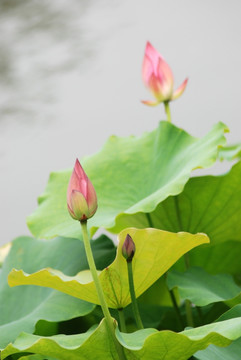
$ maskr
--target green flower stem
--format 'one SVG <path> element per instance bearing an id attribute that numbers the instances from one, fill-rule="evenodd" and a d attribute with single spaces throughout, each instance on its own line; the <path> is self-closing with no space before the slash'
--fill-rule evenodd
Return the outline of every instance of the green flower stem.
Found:
<path id="1" fill-rule="evenodd" d="M 118 341 L 115 335 L 115 327 L 108 308 L 104 295 L 101 284 L 99 279 L 94 260 L 90 244 L 87 228 L 87 221 L 81 221 L 82 233 L 84 242 L 85 250 L 89 266 L 95 285 L 99 299 L 102 310 L 107 323 L 107 327 L 111 335 L 117 351 L 120 360 L 126 360 L 126 359 L 123 348 L 119 342 Z"/>
<path id="2" fill-rule="evenodd" d="M 171 299 L 173 306 L 176 312 L 177 317 L 179 325 L 181 329 L 182 330 L 183 330 L 185 326 L 184 325 L 183 320 L 181 315 L 180 310 L 177 304 L 174 292 L 171 288 L 171 290 L 168 289 Z"/>
<path id="3" fill-rule="evenodd" d="M 194 323 L 192 310 L 192 306 L 191 302 L 187 299 L 186 298 L 185 303 L 186 313 L 187 325 L 191 327 L 194 327 Z M 190 266 L 190 262 L 189 255 L 187 252 L 185 255 L 184 253 L 184 259 L 186 268 L 187 270 Z"/>
<path id="4" fill-rule="evenodd" d="M 194 324 L 192 310 L 192 306 L 191 302 L 187 299 L 185 301 L 186 313 L 187 325 L 190 327 L 194 327 Z"/>
<path id="5" fill-rule="evenodd" d="M 190 265 L 189 253 L 185 253 L 184 256 L 184 258 L 186 269 L 189 269 Z"/>
<path id="6" fill-rule="evenodd" d="M 165 101 L 164 103 L 166 115 L 167 115 L 167 121 L 170 122 L 171 122 L 171 114 L 170 110 L 169 101 Z"/>
<path id="7" fill-rule="evenodd" d="M 144 328 L 142 322 L 139 311 L 135 293 L 134 284 L 133 274 L 132 267 L 132 261 L 127 261 L 128 275 L 129 283 L 129 287 L 132 303 L 132 307 L 134 315 L 138 329 L 142 329 Z"/>
<path id="8" fill-rule="evenodd" d="M 180 329 L 182 330 L 184 329 L 184 325 L 183 320 L 181 315 L 180 310 L 177 304 L 174 292 L 173 290 L 169 290 L 166 283 L 166 286 L 169 293 L 171 300 L 177 316 L 177 318 L 179 325 Z M 146 215 L 148 223 L 151 228 L 154 228 L 153 223 L 151 218 L 150 213 L 146 213 Z M 165 277 L 166 279 L 167 274 L 166 272 Z"/>
<path id="9" fill-rule="evenodd" d="M 154 228 L 153 223 L 151 218 L 150 213 L 146 213 L 147 220 L 148 224 L 150 227 L 150 228 Z"/>
<path id="10" fill-rule="evenodd" d="M 191 327 L 194 327 L 194 324 L 192 310 L 192 305 L 190 301 L 189 300 L 185 300 L 186 315 L 187 325 Z M 174 197 L 174 202 L 179 225 L 180 232 L 181 231 L 183 230 L 182 220 L 181 222 L 180 210 L 179 206 L 178 199 L 177 197 Z M 190 266 L 189 254 L 187 253 L 185 254 L 184 255 L 184 260 L 186 268 L 187 270 Z"/>
<path id="11" fill-rule="evenodd" d="M 194 324 L 192 310 L 192 305 L 190 301 L 189 300 L 185 300 L 186 315 L 187 325 L 191 327 L 194 327 Z M 180 232 L 181 231 L 183 230 L 182 220 L 181 222 L 180 209 L 178 199 L 177 197 L 174 197 L 174 202 L 179 225 Z M 190 266 L 190 263 L 189 254 L 187 253 L 185 254 L 184 255 L 184 260 L 186 268 L 187 270 Z"/>
<path id="12" fill-rule="evenodd" d="M 169 289 L 167 285 L 167 277 L 168 273 L 166 272 L 164 275 L 165 281 L 165 285 L 169 293 L 173 306 L 175 310 L 178 322 L 181 330 L 183 330 L 185 326 L 183 321 L 179 307 L 177 303 L 175 295 L 173 289 Z"/>
<path id="13" fill-rule="evenodd" d="M 201 307 L 197 306 L 196 305 L 196 310 L 198 314 L 200 321 L 201 325 L 205 324 L 204 323 L 204 320 L 202 311 Z"/>
<path id="14" fill-rule="evenodd" d="M 118 308 L 118 312 L 120 325 L 121 332 L 127 332 L 126 327 L 125 318 L 123 308 L 119 309 Z"/>

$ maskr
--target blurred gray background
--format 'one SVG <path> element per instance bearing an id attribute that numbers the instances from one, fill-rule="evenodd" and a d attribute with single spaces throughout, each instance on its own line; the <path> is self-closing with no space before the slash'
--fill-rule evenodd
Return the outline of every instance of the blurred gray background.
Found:
<path id="1" fill-rule="evenodd" d="M 163 106 L 151 108 L 141 104 L 140 99 L 151 100 L 151 96 L 142 83 L 141 72 L 145 44 L 148 39 L 164 57 L 173 69 L 176 88 L 188 76 L 190 81 L 182 97 L 171 104 L 173 123 L 196 136 L 202 136 L 209 131 L 213 124 L 219 121 L 225 122 L 230 127 L 229 142 L 241 141 L 240 131 L 241 113 L 240 105 L 241 67 L 241 2 L 237 0 L 169 0 L 130 1 L 100 0 L 53 0 L 49 1 L 19 0 L 0 0 L 0 149 L 0 201 L 1 229 L 0 244 L 4 244 L 19 235 L 28 234 L 25 218 L 36 208 L 36 198 L 43 192 L 50 172 L 72 167 L 76 158 L 91 154 L 99 150 L 108 137 L 113 134 L 124 136 L 132 134 L 139 135 L 156 127 L 159 120 L 165 119 Z"/>

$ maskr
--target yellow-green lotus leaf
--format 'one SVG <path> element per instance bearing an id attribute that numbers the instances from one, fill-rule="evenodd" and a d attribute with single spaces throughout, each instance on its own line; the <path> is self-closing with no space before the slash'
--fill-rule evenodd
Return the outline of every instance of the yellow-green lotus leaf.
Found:
<path id="1" fill-rule="evenodd" d="M 197 234 L 195 235 L 183 232 L 175 233 L 154 229 L 141 229 L 129 228 L 122 231 L 119 235 L 119 245 L 117 251 L 117 256 L 112 264 L 99 273 L 99 277 L 104 291 L 108 306 L 112 308 L 119 308 L 126 307 L 131 301 L 129 291 L 127 267 L 126 261 L 123 257 L 121 251 L 123 243 L 127 234 L 130 234 L 134 241 L 136 246 L 136 252 L 133 261 L 133 268 L 136 296 L 139 296 L 146 290 L 172 266 L 180 257 L 193 248 L 199 245 L 210 242 L 208 238 L 205 234 Z M 89 271 L 82 271 L 73 277 L 64 275 L 62 272 L 47 268 L 31 274 L 27 274 L 20 270 L 12 270 L 9 276 L 9 286 L 25 285 L 29 284 L 53 288 L 78 298 L 94 303 L 99 304 L 97 293 Z"/>

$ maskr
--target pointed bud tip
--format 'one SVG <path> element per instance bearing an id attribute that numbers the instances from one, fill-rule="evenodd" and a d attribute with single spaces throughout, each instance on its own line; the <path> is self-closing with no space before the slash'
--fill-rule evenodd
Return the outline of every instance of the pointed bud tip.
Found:
<path id="1" fill-rule="evenodd" d="M 135 252 L 135 244 L 132 238 L 129 234 L 127 234 L 124 242 L 122 248 L 122 253 L 123 257 L 128 261 L 126 262 L 131 262 L 134 256 Z"/>

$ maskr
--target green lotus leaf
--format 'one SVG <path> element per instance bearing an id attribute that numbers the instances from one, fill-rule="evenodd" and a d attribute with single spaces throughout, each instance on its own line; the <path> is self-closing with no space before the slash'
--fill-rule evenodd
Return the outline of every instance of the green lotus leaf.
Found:
<path id="1" fill-rule="evenodd" d="M 221 147 L 219 150 L 218 158 L 222 161 L 224 160 L 231 161 L 236 159 L 240 159 L 241 157 L 241 143 L 237 144 L 228 146 Z"/>
<path id="2" fill-rule="evenodd" d="M 149 214 L 149 220 L 146 214 L 141 213 L 130 216 L 124 215 L 118 217 L 116 226 L 114 230 L 118 230 L 132 223 L 137 228 L 151 226 L 169 231 L 186 231 L 192 233 L 203 232 L 209 235 L 212 245 L 230 240 L 241 241 L 241 224 L 240 220 L 241 216 L 241 184 L 240 180 L 241 174 L 241 160 L 227 174 L 218 176 L 206 176 L 191 178 L 185 187 L 183 192 L 177 196 L 170 197 L 157 206 L 155 211 Z"/>
<path id="3" fill-rule="evenodd" d="M 178 291 L 182 299 L 189 299 L 193 304 L 200 306 L 204 306 L 216 302 L 224 301 L 232 299 L 236 297 L 241 294 L 241 287 L 236 284 L 233 279 L 231 275 L 226 274 L 211 275 L 201 268 L 193 267 L 188 269 L 185 273 L 174 271 L 169 272 L 168 275 L 167 282 L 169 289 L 178 288 Z"/>
<path id="4" fill-rule="evenodd" d="M 211 344 L 224 347 L 230 345 L 232 341 L 236 340 L 241 337 L 241 318 L 237 318 L 228 320 L 177 333 L 170 331 L 158 331 L 154 329 L 145 329 L 129 334 L 121 333 L 116 328 L 116 334 L 117 338 L 124 348 L 126 360 L 158 360 L 162 359 L 169 360 L 186 360 L 199 350 L 202 350 Z M 105 321 L 104 319 L 97 328 L 83 334 L 77 335 L 60 335 L 49 337 L 43 337 L 22 333 L 13 344 L 9 344 L 2 352 L 2 360 L 6 359 L 10 355 L 23 352 L 36 353 L 42 355 L 50 356 L 62 360 L 70 359 L 73 360 L 84 360 L 88 359 L 95 360 L 108 360 L 119 359 L 116 355 L 113 343 L 111 343 L 107 330 Z"/>
<path id="5" fill-rule="evenodd" d="M 240 317 L 241 319 L 241 304 L 237 304 L 239 305 L 236 305 L 229 310 L 222 314 L 216 321 L 218 322 Z"/>
<path id="6" fill-rule="evenodd" d="M 58 335 L 50 337 L 44 337 L 23 333 L 19 336 L 13 344 L 9 344 L 1 353 L 1 360 L 5 359 L 7 356 L 18 353 L 27 353 L 27 352 L 54 358 L 60 360 L 64 360 L 68 359 L 73 360 L 89 359 L 94 360 L 113 360 L 112 353 L 115 354 L 115 349 L 113 343 L 109 339 L 109 334 L 106 328 L 105 319 L 96 330 L 91 330 L 85 333 L 77 335 Z M 117 359 L 116 355 L 113 359 Z"/>
<path id="7" fill-rule="evenodd" d="M 47 266 L 52 266 L 70 275 L 87 268 L 88 266 L 84 250 L 83 242 L 74 239 L 62 238 L 57 238 L 50 241 L 37 240 L 29 237 L 21 237 L 13 241 L 10 252 L 5 260 L 0 277 L 0 348 L 2 348 L 15 339 L 21 331 L 33 332 L 35 328 L 36 323 L 41 319 L 53 322 L 63 321 L 88 314 L 93 310 L 94 305 L 59 292 L 50 289 L 31 286 L 14 288 L 14 289 L 9 288 L 7 281 L 7 277 L 12 268 L 15 267 L 29 272 L 33 272 Z M 115 248 L 110 240 L 103 235 L 101 238 L 92 243 L 93 251 L 98 268 L 102 268 L 108 265 L 108 260 L 112 261 L 115 254 Z"/>
<path id="8" fill-rule="evenodd" d="M 222 322 L 211 324 L 197 328 L 186 330 L 180 333 L 176 333 L 169 331 L 162 331 L 151 334 L 145 334 L 140 331 L 130 334 L 123 334 L 116 330 L 118 339 L 123 346 L 133 351 L 137 359 L 146 360 L 150 359 L 155 360 L 161 360 L 160 354 L 164 360 L 187 360 L 197 351 L 206 348 L 210 343 L 219 346 L 228 346 L 232 340 L 238 339 L 241 335 L 241 318 L 237 318 Z"/>
<path id="9" fill-rule="evenodd" d="M 115 219 L 119 213 L 134 214 L 140 212 L 152 212 L 159 203 L 171 195 L 179 194 L 188 180 L 192 169 L 211 166 L 218 156 L 218 148 L 226 143 L 224 132 L 228 130 L 225 125 L 221 123 L 217 124 L 206 136 L 200 139 L 194 138 L 184 131 L 167 122 L 162 121 L 157 129 L 140 137 L 133 136 L 125 138 L 111 137 L 100 152 L 83 160 L 82 164 L 88 176 L 91 180 L 96 190 L 98 198 L 98 210 L 94 217 L 88 222 L 93 231 L 99 227 L 112 228 L 115 224 Z M 39 199 L 39 207 L 28 219 L 28 226 L 34 235 L 41 238 L 50 238 L 58 235 L 76 237 L 80 237 L 81 232 L 79 224 L 69 216 L 66 203 L 66 192 L 71 170 L 51 174 L 45 193 Z"/>
<path id="10" fill-rule="evenodd" d="M 213 345 L 211 345 L 206 349 L 202 351 L 197 352 L 194 357 L 194 359 L 199 360 L 216 360 L 214 359 L 221 360 L 240 360 L 241 348 L 241 338 L 232 343 L 232 344 L 225 348 L 221 348 Z"/>
<path id="11" fill-rule="evenodd" d="M 195 359 L 200 360 L 216 360 L 214 359 L 223 360 L 240 360 L 241 348 L 241 338 L 240 338 L 234 342 L 226 348 L 222 348 L 211 345 L 206 349 L 202 351 L 195 353 Z M 241 304 L 239 304 L 234 307 L 226 312 L 217 320 L 218 322 L 227 320 L 235 318 L 241 318 Z"/>
<path id="12" fill-rule="evenodd" d="M 203 267 L 207 272 L 215 274 L 222 273 L 228 273 L 232 275 L 240 274 L 241 270 L 240 253 L 241 255 L 241 241 L 228 241 L 223 243 L 217 244 L 213 246 L 206 246 L 199 249 L 199 251 L 194 250 L 189 253 L 190 263 L 193 266 Z M 183 268 L 181 265 L 180 269 Z"/>
<path id="13" fill-rule="evenodd" d="M 194 235 L 186 233 L 180 233 L 176 234 L 155 229 L 138 229 L 130 228 L 122 231 L 119 235 L 119 243 L 116 258 L 112 264 L 102 271 L 99 275 L 109 308 L 122 308 L 127 306 L 131 301 L 129 290 L 127 267 L 126 261 L 122 255 L 121 249 L 127 233 L 131 235 L 136 246 L 136 251 L 133 260 L 133 268 L 136 296 L 138 297 L 156 281 L 162 275 L 184 254 L 196 246 L 210 242 L 208 238 L 205 234 L 198 234 Z M 29 284 L 50 287 L 81 299 L 98 304 L 99 302 L 96 290 L 89 271 L 80 272 L 75 276 L 68 276 L 59 271 L 51 269 L 44 269 L 29 275 L 22 271 L 14 270 L 9 275 L 9 286 L 25 285 Z"/>
<path id="14" fill-rule="evenodd" d="M 236 255 L 241 253 L 241 184 L 240 180 L 241 176 L 241 161 L 232 167 L 231 171 L 224 175 L 218 176 L 206 176 L 191 178 L 186 185 L 183 192 L 177 196 L 170 197 L 157 206 L 156 210 L 149 214 L 140 213 L 133 215 L 121 215 L 117 218 L 117 222 L 114 231 L 118 231 L 123 228 L 131 225 L 140 228 L 151 226 L 165 230 L 174 232 L 185 231 L 192 233 L 201 232 L 206 233 L 210 238 L 211 245 L 216 245 L 216 246 L 197 249 L 191 252 L 190 257 L 190 265 L 204 267 L 209 272 L 224 272 L 237 273 L 241 271 L 241 267 L 240 256 Z"/>

